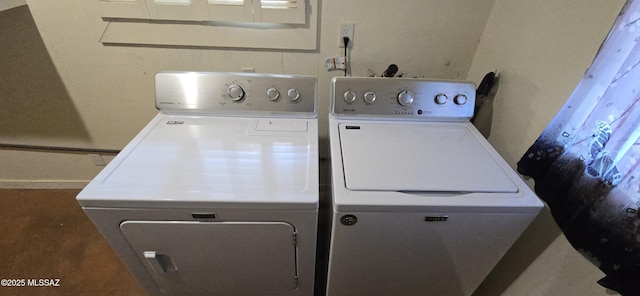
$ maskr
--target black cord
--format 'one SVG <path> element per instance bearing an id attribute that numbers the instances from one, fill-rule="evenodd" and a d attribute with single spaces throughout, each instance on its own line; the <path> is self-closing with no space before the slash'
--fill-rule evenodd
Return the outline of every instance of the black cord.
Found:
<path id="1" fill-rule="evenodd" d="M 344 72 L 344 76 L 347 76 L 347 70 L 348 66 L 347 53 L 348 45 L 350 40 L 349 37 L 345 37 L 347 36 L 343 37 L 344 47 L 344 52 L 345 62 L 344 60 L 345 67 Z"/>
<path id="2" fill-rule="evenodd" d="M 394 77 L 397 72 L 399 69 L 397 65 L 395 64 L 390 64 L 386 70 L 382 73 L 381 77 Z"/>

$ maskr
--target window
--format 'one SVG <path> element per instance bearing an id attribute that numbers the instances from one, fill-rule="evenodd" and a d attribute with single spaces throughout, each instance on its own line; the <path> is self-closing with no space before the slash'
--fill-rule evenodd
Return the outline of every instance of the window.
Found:
<path id="1" fill-rule="evenodd" d="M 100 4 L 103 21 L 110 22 L 100 40 L 105 45 L 175 46 L 261 48 L 280 49 L 315 50 L 317 41 L 317 0 L 97 0 Z"/>
<path id="2" fill-rule="evenodd" d="M 213 21 L 259 23 L 298 24 L 305 24 L 306 18 L 305 10 L 306 6 L 306 0 L 99 0 L 103 11 L 103 18 L 112 19 L 143 19 L 177 21 L 191 21 L 202 22 Z"/>

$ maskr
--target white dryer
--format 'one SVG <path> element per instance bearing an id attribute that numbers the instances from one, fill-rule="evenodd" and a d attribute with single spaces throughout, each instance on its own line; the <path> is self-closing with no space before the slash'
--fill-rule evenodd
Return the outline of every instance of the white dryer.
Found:
<path id="1" fill-rule="evenodd" d="M 152 295 L 313 295 L 318 206 L 317 80 L 312 77 L 239 73 L 165 72 L 156 75 L 156 105 L 160 112 L 97 176 L 76 198 L 81 206 L 146 291 Z"/>
<path id="2" fill-rule="evenodd" d="M 468 82 L 413 79 L 367 78 L 337 77 L 332 82 L 331 113 L 329 119 L 331 154 L 332 159 L 333 213 L 327 291 L 327 295 L 448 295 L 470 295 L 478 286 L 543 207 L 539 199 L 489 144 L 469 121 L 474 112 L 475 84 Z"/>

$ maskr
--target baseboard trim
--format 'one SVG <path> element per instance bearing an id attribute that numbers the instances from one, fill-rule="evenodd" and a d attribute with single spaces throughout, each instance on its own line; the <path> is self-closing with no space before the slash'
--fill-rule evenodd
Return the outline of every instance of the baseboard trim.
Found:
<path id="1" fill-rule="evenodd" d="M 0 180 L 0 189 L 81 189 L 85 187 L 89 182 L 84 180 Z"/>

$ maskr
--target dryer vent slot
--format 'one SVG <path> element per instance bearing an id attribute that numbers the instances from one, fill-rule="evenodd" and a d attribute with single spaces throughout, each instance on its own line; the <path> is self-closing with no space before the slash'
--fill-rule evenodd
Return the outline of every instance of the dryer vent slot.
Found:
<path id="1" fill-rule="evenodd" d="M 216 219 L 216 217 L 215 213 L 192 213 L 192 217 L 195 219 Z"/>

